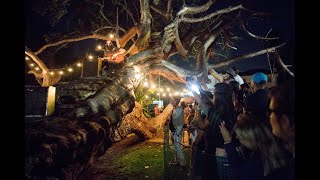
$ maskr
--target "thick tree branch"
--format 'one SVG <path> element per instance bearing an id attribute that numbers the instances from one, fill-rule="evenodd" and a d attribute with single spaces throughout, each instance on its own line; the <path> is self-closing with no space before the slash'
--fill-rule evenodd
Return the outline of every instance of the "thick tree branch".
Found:
<path id="1" fill-rule="evenodd" d="M 32 70 L 31 72 L 33 72 L 37 80 L 41 85 L 41 86 L 46 87 L 56 84 L 61 79 L 61 75 L 59 74 L 55 74 L 53 75 L 49 74 L 48 68 L 47 67 L 39 57 L 33 53 L 26 45 L 25 48 L 25 54 L 31 58 L 39 67 L 42 71 L 41 74 Z M 43 79 L 41 83 L 40 81 L 41 77 Z"/>
<path id="2" fill-rule="evenodd" d="M 203 75 L 203 71 L 202 70 L 198 70 L 194 71 L 186 70 L 182 68 L 172 64 L 171 63 L 166 61 L 162 61 L 161 64 L 170 70 L 174 72 L 181 77 L 193 76 L 200 77 Z"/>
<path id="3" fill-rule="evenodd" d="M 186 22 L 191 23 L 200 22 L 208 20 L 214 17 L 219 15 L 228 13 L 236 10 L 243 9 L 242 5 L 237 5 L 239 6 L 230 7 L 223 9 L 219 10 L 204 17 L 198 18 L 192 18 L 182 17 L 180 21 L 182 22 Z"/>
<path id="4" fill-rule="evenodd" d="M 177 27 L 175 30 L 175 37 L 174 42 L 177 49 L 182 56 L 186 57 L 186 56 L 188 52 L 183 46 L 180 39 L 179 35 L 179 31 Z"/>
<path id="5" fill-rule="evenodd" d="M 267 53 L 273 52 L 278 48 L 279 48 L 286 44 L 284 42 L 283 44 L 269 48 L 262 50 L 258 51 L 248 54 L 239 56 L 229 59 L 225 60 L 225 62 L 223 62 L 213 65 L 209 66 L 209 68 L 218 68 L 229 65 L 230 64 L 236 61 L 237 61 L 250 58 Z"/>
<path id="6" fill-rule="evenodd" d="M 207 50 L 211 44 L 215 41 L 220 32 L 222 31 L 223 27 L 222 25 L 222 27 L 214 31 L 206 41 L 203 46 L 202 51 L 198 52 L 202 54 L 199 56 L 203 58 L 201 58 L 197 61 L 201 63 L 199 64 L 197 64 L 198 69 L 203 71 L 203 76 L 201 76 L 199 80 L 202 82 L 206 82 L 208 79 L 208 61 L 210 54 L 207 53 Z M 212 75 L 215 77 L 217 76 Z"/>
<path id="7" fill-rule="evenodd" d="M 203 12 L 208 10 L 211 5 L 216 1 L 214 0 L 208 0 L 208 2 L 203 5 L 195 7 L 187 7 L 187 6 L 180 10 L 177 14 L 177 16 L 182 16 L 188 14 L 195 14 Z"/>

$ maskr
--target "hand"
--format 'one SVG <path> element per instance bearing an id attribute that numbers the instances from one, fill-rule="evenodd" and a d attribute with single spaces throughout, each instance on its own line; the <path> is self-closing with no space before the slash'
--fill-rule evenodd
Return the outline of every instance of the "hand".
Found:
<path id="1" fill-rule="evenodd" d="M 219 127 L 221 131 L 222 137 L 223 135 L 224 142 L 229 142 L 233 139 L 232 138 L 229 132 L 225 127 L 225 123 L 226 122 L 222 121 L 219 126 Z"/>

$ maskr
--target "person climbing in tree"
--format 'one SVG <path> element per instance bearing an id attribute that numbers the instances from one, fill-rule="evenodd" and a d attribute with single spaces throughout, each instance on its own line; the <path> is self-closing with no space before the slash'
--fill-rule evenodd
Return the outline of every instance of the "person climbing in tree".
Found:
<path id="1" fill-rule="evenodd" d="M 102 58 L 100 58 L 102 65 L 102 73 L 103 75 L 107 73 L 106 72 L 110 71 L 110 73 L 114 73 L 122 68 L 124 65 L 125 56 L 126 50 L 122 48 L 117 48 L 113 43 L 111 40 L 107 40 L 105 46 L 104 53 L 104 57 Z"/>

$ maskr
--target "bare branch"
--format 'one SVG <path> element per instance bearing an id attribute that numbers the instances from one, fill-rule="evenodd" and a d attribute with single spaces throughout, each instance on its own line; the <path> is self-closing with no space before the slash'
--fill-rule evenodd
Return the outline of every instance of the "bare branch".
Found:
<path id="1" fill-rule="evenodd" d="M 104 5 L 104 1 L 102 1 L 102 4 L 98 3 L 95 3 L 100 7 L 99 12 L 99 13 L 103 18 L 103 19 L 107 21 L 107 22 L 111 27 L 113 25 L 109 19 L 104 15 L 103 11 Z"/>
<path id="2" fill-rule="evenodd" d="M 168 0 L 167 7 L 167 15 L 169 15 L 167 20 L 171 20 L 170 19 L 172 16 L 172 4 L 173 0 Z"/>
<path id="3" fill-rule="evenodd" d="M 208 20 L 214 17 L 219 15 L 228 13 L 236 10 L 243 9 L 242 5 L 239 5 L 234 7 L 230 7 L 223 9 L 219 10 L 204 17 L 198 18 L 192 18 L 182 17 L 180 21 L 183 22 L 187 22 L 192 23 L 204 21 Z"/>
<path id="4" fill-rule="evenodd" d="M 90 35 L 76 38 L 65 39 L 54 43 L 50 43 L 45 45 L 39 49 L 39 50 L 35 52 L 35 55 L 37 55 L 39 54 L 46 49 L 50 47 L 55 46 L 66 43 L 75 42 L 84 40 L 89 39 L 95 39 L 106 40 L 104 41 L 111 39 L 107 36 L 100 35 L 96 34 L 92 34 L 94 35 Z M 138 27 L 134 26 L 119 40 L 121 48 L 122 47 L 124 47 L 127 42 L 137 33 L 137 28 Z"/>
<path id="5" fill-rule="evenodd" d="M 38 55 L 39 54 L 47 48 L 49 47 L 56 46 L 62 44 L 71 42 L 75 42 L 84 40 L 89 39 L 95 39 L 108 40 L 109 38 L 110 37 L 94 34 L 93 35 L 83 36 L 83 37 L 67 39 L 63 40 L 53 43 L 46 44 L 46 45 L 42 47 L 37 51 L 36 50 L 35 55 Z"/>
<path id="6" fill-rule="evenodd" d="M 221 67 L 226 66 L 236 61 L 237 61 L 250 58 L 267 53 L 273 52 L 278 48 L 279 48 L 286 44 L 284 42 L 283 44 L 269 48 L 262 50 L 258 51 L 248 54 L 239 56 L 226 60 L 224 61 L 226 62 L 222 62 L 214 65 L 208 66 L 211 68 L 217 68 Z"/>
<path id="7" fill-rule="evenodd" d="M 150 8 L 159 14 L 166 18 L 167 18 L 168 14 L 165 14 L 167 13 L 157 8 L 153 5 L 150 5 Z"/>
<path id="8" fill-rule="evenodd" d="M 268 40 L 272 40 L 279 39 L 279 37 L 269 38 L 268 39 L 266 35 L 266 37 L 262 37 L 254 34 L 249 31 L 245 26 L 243 22 L 244 21 L 240 21 L 240 25 L 241 29 L 242 29 L 250 36 L 257 39 Z"/>
<path id="9" fill-rule="evenodd" d="M 131 18 L 135 26 L 137 23 L 134 18 L 132 13 L 127 7 L 120 3 L 118 4 L 120 5 L 125 9 L 127 13 Z"/>
<path id="10" fill-rule="evenodd" d="M 112 26 L 106 26 L 102 27 L 94 31 L 93 34 L 97 33 L 102 30 L 105 29 L 116 29 L 116 27 Z M 120 27 L 119 28 L 122 32 L 126 33 L 126 30 Z"/>
<path id="11" fill-rule="evenodd" d="M 288 65 L 285 65 L 281 59 L 281 58 L 277 51 L 272 52 L 270 53 L 273 54 L 277 60 L 280 65 L 292 76 L 294 77 L 294 73 L 289 70 L 287 66 Z"/>

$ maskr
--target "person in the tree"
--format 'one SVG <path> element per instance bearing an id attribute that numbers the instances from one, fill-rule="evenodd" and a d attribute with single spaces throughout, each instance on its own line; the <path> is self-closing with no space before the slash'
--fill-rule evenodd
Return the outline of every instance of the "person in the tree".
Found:
<path id="1" fill-rule="evenodd" d="M 124 63 L 126 50 L 122 48 L 117 48 L 113 43 L 111 40 L 107 40 L 105 46 L 104 53 L 104 57 L 99 59 L 102 61 L 102 74 L 104 74 L 103 72 L 109 72 L 113 73 L 119 70 L 123 67 Z"/>

